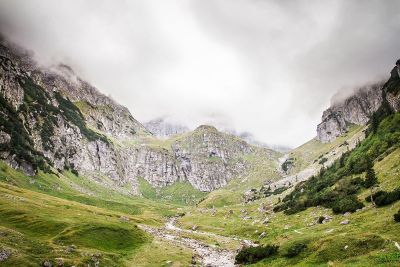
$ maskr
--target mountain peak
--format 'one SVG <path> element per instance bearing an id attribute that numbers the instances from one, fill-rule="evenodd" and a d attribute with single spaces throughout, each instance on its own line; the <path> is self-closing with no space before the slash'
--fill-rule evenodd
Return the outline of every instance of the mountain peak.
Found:
<path id="1" fill-rule="evenodd" d="M 201 131 L 206 132 L 219 132 L 217 128 L 213 126 L 209 125 L 202 125 L 198 126 L 194 131 L 197 132 Z"/>

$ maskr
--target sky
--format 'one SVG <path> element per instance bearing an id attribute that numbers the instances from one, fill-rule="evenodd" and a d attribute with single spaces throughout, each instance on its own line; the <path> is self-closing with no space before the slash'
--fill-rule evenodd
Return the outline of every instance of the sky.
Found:
<path id="1" fill-rule="evenodd" d="M 337 0 L 333 1 L 307 0 L 298 1 L 236 0 L 134 0 L 130 1 L 100 0 L 0 0 L 0 31 L 12 41 L 33 51 L 38 62 L 47 66 L 63 63 L 71 66 L 76 73 L 121 104 L 127 106 L 135 118 L 143 122 L 159 117 L 167 117 L 169 121 L 193 128 L 201 124 L 213 124 L 218 127 L 234 129 L 238 132 L 250 132 L 260 141 L 271 144 L 295 147 L 314 137 L 323 111 L 330 105 L 330 100 L 338 91 L 347 96 L 358 86 L 386 78 L 400 55 L 400 0 Z"/>

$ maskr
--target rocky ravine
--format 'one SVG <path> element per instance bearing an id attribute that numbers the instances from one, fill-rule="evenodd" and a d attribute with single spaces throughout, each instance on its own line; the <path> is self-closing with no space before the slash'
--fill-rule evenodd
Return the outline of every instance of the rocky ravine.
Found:
<path id="1" fill-rule="evenodd" d="M 29 175 L 34 175 L 38 169 L 47 170 L 58 170 L 69 169 L 118 190 L 122 186 L 130 188 L 131 194 L 140 194 L 138 186 L 138 178 L 142 177 L 154 187 L 163 187 L 179 181 L 188 181 L 196 188 L 203 191 L 211 191 L 226 185 L 228 181 L 245 172 L 251 167 L 243 158 L 254 153 L 254 147 L 236 137 L 217 131 L 214 127 L 202 126 L 171 141 L 167 147 L 157 145 L 157 141 L 146 128 L 135 119 L 127 109 L 101 93 L 95 88 L 75 75 L 69 66 L 63 65 L 50 69 L 37 65 L 28 52 L 2 40 L 0 47 L 0 128 L 0 158 L 14 168 L 22 170 Z M 148 144 L 144 139 L 154 140 Z"/>
<path id="2" fill-rule="evenodd" d="M 398 82 L 400 70 L 400 63 L 391 71 L 391 78 L 386 84 L 382 82 L 362 87 L 356 90 L 353 95 L 343 100 L 334 102 L 331 107 L 324 111 L 322 117 L 322 122 L 317 127 L 317 139 L 324 143 L 329 142 L 346 132 L 351 124 L 364 125 L 368 122 L 372 114 L 382 105 L 383 101 L 387 100 L 392 109 L 396 111 L 400 110 L 400 99 L 398 93 L 385 90 L 390 82 Z"/>

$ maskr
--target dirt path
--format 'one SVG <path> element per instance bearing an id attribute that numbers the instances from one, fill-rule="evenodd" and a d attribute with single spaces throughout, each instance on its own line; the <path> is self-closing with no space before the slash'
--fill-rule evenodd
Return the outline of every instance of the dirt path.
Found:
<path id="1" fill-rule="evenodd" d="M 176 226 L 177 218 L 173 217 L 167 221 L 164 227 L 160 228 L 155 228 L 143 225 L 140 225 L 140 228 L 154 236 L 167 240 L 186 247 L 192 250 L 197 264 L 209 267 L 230 267 L 235 266 L 234 261 L 236 251 L 220 248 L 213 245 L 206 244 L 193 238 L 182 237 L 179 233 L 185 233 L 217 237 L 223 239 L 230 239 L 227 237 L 221 236 L 211 233 L 182 229 Z M 245 240 L 239 240 L 247 245 L 253 245 L 252 242 Z M 231 240 L 239 241 L 237 239 L 232 239 Z"/>

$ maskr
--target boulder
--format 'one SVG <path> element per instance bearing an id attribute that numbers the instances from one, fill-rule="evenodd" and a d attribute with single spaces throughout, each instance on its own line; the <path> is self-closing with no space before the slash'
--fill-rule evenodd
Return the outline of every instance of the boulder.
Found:
<path id="1" fill-rule="evenodd" d="M 350 223 L 350 221 L 349 220 L 345 220 L 341 222 L 340 221 L 340 225 L 346 225 Z"/>

